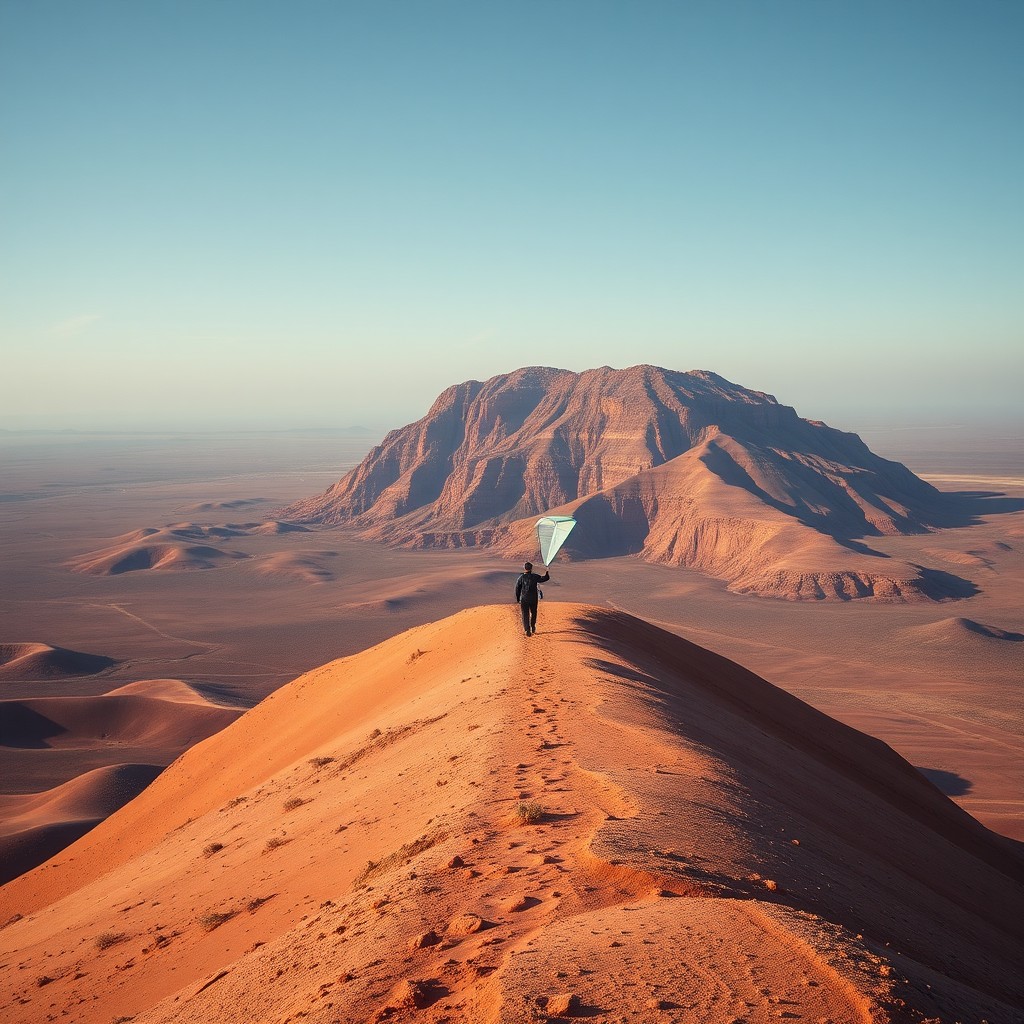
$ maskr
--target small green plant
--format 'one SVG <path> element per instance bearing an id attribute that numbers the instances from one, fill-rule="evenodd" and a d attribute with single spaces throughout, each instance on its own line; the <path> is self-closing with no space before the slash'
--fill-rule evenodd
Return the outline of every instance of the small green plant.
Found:
<path id="1" fill-rule="evenodd" d="M 97 949 L 104 950 L 125 940 L 128 937 L 123 933 L 110 931 L 101 933 L 94 939 Z"/>
<path id="2" fill-rule="evenodd" d="M 224 848 L 222 843 L 217 842 L 213 842 L 204 847 L 203 851 L 203 855 L 208 858 L 212 856 Z"/>
<path id="3" fill-rule="evenodd" d="M 541 805 L 533 800 L 528 802 L 521 802 L 516 806 L 515 811 L 516 818 L 522 823 L 532 825 L 540 823 L 543 820 L 545 813 Z"/>
<path id="4" fill-rule="evenodd" d="M 294 810 L 308 802 L 300 797 L 292 797 L 285 801 L 284 806 L 285 811 L 289 811 Z"/>
<path id="5" fill-rule="evenodd" d="M 234 912 L 209 912 L 199 917 L 199 925 L 206 931 L 212 931 L 224 924 L 234 916 Z"/>

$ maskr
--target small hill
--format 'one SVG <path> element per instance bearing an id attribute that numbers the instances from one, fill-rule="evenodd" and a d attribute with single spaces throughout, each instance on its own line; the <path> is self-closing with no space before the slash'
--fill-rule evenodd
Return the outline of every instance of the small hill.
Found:
<path id="1" fill-rule="evenodd" d="M 188 747 L 226 727 L 242 713 L 238 706 L 225 706 L 181 680 L 165 679 L 133 682 L 101 696 L 35 698 L 0 701 L 0 778 L 4 790 L 0 797 L 0 882 L 7 881 L 53 856 L 136 795 L 167 765 Z M 27 764 L 36 778 L 46 778 L 56 783 L 42 793 L 19 791 Z"/>
<path id="2" fill-rule="evenodd" d="M 12 1024 L 46 1019 L 239 1024 L 256 1020 L 514 1022 L 572 1017 L 653 1022 L 681 1017 L 713 1024 L 799 1020 L 902 1024 L 929 1020 L 1017 1022 L 1024 1010 L 1024 862 L 1019 845 L 983 829 L 884 744 L 837 723 L 733 663 L 623 613 L 551 602 L 537 638 L 522 637 L 512 606 L 473 608 L 304 674 L 179 759 L 137 798 L 57 857 L 0 889 L 0 963 L 11 965 L 0 1012 Z"/>
<path id="3" fill-rule="evenodd" d="M 108 657 L 75 651 L 42 643 L 0 643 L 0 680 L 14 680 L 25 681 L 94 675 L 111 667 L 117 663 Z"/>
<path id="4" fill-rule="evenodd" d="M 324 493 L 284 508 L 280 517 L 300 522 L 353 526 L 366 535 L 400 547 L 487 546 L 511 553 L 533 554 L 532 525 L 537 516 L 549 513 L 574 515 L 580 524 L 567 545 L 567 558 L 638 554 L 651 561 L 694 568 L 725 580 L 737 591 L 795 599 L 943 600 L 973 592 L 956 577 L 884 557 L 863 541 L 873 536 L 922 533 L 939 524 L 950 511 L 942 495 L 903 466 L 876 456 L 857 436 L 801 417 L 770 395 L 742 387 L 706 370 L 681 373 L 649 365 L 617 370 L 605 367 L 580 373 L 537 366 L 452 387 L 441 394 L 423 419 L 390 433 L 361 464 Z"/>
<path id="5" fill-rule="evenodd" d="M 94 769 L 51 790 L 26 796 L 0 796 L 0 884 L 15 878 L 58 853 L 84 835 L 108 816 L 136 797 L 163 769 L 162 765 L 136 764 L 117 764 Z"/>

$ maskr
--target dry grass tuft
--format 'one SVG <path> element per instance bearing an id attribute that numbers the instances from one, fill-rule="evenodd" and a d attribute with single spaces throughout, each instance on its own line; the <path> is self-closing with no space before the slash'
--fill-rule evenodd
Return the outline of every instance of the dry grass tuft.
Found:
<path id="1" fill-rule="evenodd" d="M 284 811 L 290 811 L 298 808 L 308 802 L 308 801 L 298 797 L 292 797 L 285 801 L 284 806 Z"/>
<path id="2" fill-rule="evenodd" d="M 223 844 L 218 842 L 213 842 L 204 847 L 203 851 L 203 855 L 208 858 L 212 856 L 224 848 Z"/>
<path id="3" fill-rule="evenodd" d="M 520 823 L 533 825 L 541 822 L 545 815 L 543 807 L 538 803 L 534 801 L 521 802 L 516 806 L 514 814 Z"/>
<path id="4" fill-rule="evenodd" d="M 116 932 L 103 932 L 96 937 L 94 941 L 97 949 L 104 950 L 125 940 L 127 937 L 124 933 Z"/>
<path id="5" fill-rule="evenodd" d="M 198 922 L 203 929 L 208 932 L 214 930 L 232 918 L 235 912 L 209 912 L 199 917 Z"/>

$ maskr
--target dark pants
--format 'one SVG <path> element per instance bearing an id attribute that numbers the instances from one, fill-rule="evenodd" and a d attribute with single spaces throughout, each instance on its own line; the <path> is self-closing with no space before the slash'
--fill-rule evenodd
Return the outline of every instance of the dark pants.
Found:
<path id="1" fill-rule="evenodd" d="M 524 631 L 528 634 L 535 631 L 538 607 L 538 601 L 520 603 L 521 612 Z"/>

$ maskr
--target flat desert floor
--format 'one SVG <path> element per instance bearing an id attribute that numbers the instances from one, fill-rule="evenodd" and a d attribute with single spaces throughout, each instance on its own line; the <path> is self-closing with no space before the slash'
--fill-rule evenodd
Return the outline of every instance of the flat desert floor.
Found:
<path id="1" fill-rule="evenodd" d="M 185 748 L 305 671 L 466 608 L 510 601 L 519 566 L 481 552 L 390 551 L 340 530 L 294 529 L 274 522 L 275 508 L 323 490 L 359 461 L 375 440 L 325 433 L 238 433 L 211 435 L 0 435 L 0 842 L 12 822 L 74 818 L 75 780 L 128 763 L 137 767 L 129 779 L 104 777 L 86 791 L 91 801 L 116 786 L 140 786 Z M 686 570 L 650 565 L 632 558 L 556 563 L 541 609 L 539 630 L 553 601 L 609 606 L 637 615 L 739 663 L 826 713 L 887 743 L 990 829 L 1024 841 L 1024 512 L 994 496 L 991 511 L 972 526 L 917 537 L 873 538 L 873 547 L 969 580 L 979 591 L 969 599 L 934 604 L 794 603 L 730 594 L 722 583 Z M 865 441 L 880 454 L 899 460 L 943 490 L 1024 496 L 1024 466 L 1019 438 L 862 431 Z M 102 694 L 120 701 L 116 729 L 93 705 Z"/>

